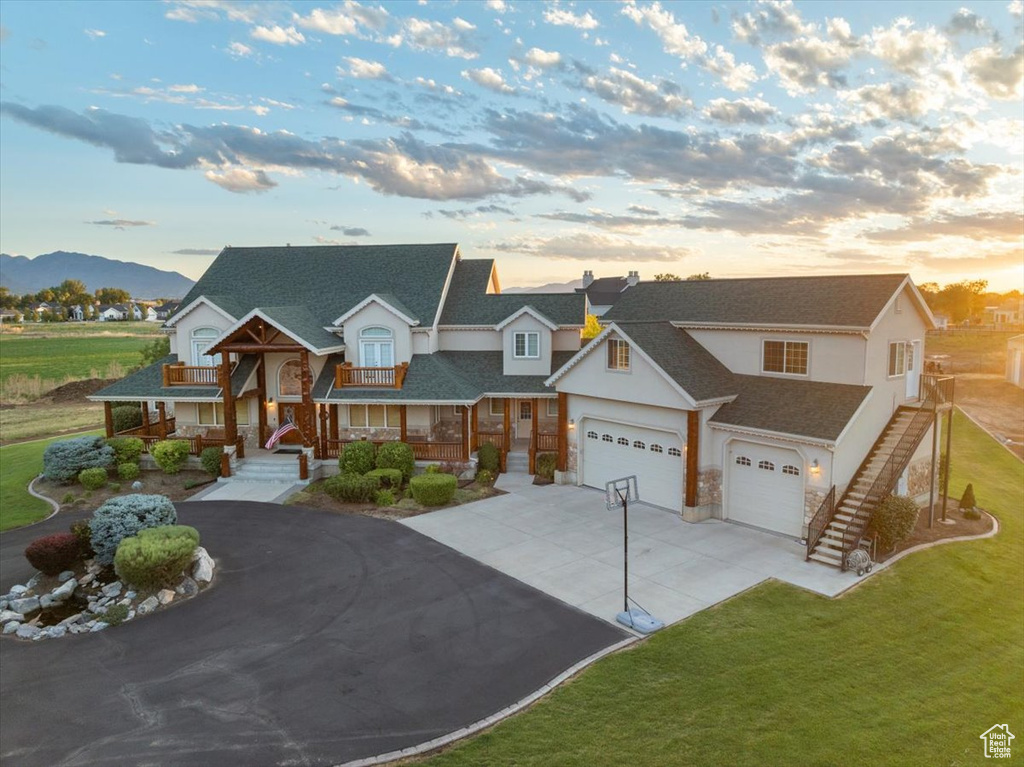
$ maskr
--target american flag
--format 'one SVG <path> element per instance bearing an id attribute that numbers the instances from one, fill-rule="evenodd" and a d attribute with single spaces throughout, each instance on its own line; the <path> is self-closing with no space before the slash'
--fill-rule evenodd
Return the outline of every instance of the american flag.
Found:
<path id="1" fill-rule="evenodd" d="M 275 430 L 268 440 L 265 445 L 265 449 L 271 449 L 284 435 L 293 430 L 297 430 L 297 426 L 289 419 Z"/>

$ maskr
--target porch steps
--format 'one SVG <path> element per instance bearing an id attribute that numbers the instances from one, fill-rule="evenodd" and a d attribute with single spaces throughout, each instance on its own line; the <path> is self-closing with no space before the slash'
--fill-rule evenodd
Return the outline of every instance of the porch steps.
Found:
<path id="1" fill-rule="evenodd" d="M 255 457 L 238 460 L 232 467 L 232 476 L 221 480 L 223 481 L 260 482 L 290 482 L 296 484 L 305 484 L 319 476 L 322 462 L 314 459 L 309 461 L 308 469 L 310 479 L 301 480 L 299 476 L 299 465 L 297 456 L 276 456 L 264 458 Z"/>
<path id="2" fill-rule="evenodd" d="M 529 455 L 525 452 L 511 452 L 507 453 L 506 464 L 507 472 L 514 473 L 527 473 L 529 469 Z"/>

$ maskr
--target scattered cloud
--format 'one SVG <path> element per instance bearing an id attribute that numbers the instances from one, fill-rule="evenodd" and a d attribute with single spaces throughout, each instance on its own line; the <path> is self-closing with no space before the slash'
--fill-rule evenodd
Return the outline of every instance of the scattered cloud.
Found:
<path id="1" fill-rule="evenodd" d="M 486 89 L 503 94 L 510 94 L 515 93 L 515 89 L 506 83 L 500 70 L 487 67 L 487 68 L 463 70 L 461 74 L 464 78 L 469 80 Z"/>
<path id="2" fill-rule="evenodd" d="M 347 68 L 339 67 L 337 71 L 340 76 L 346 76 L 358 79 L 383 80 L 390 80 L 394 79 L 388 73 L 385 66 L 379 62 L 353 57 L 345 57 L 344 59 L 347 63 Z"/>
<path id="3" fill-rule="evenodd" d="M 504 0 L 487 0 L 486 5 L 487 8 L 498 13 L 503 14 L 508 10 L 508 6 Z"/>
<path id="4" fill-rule="evenodd" d="M 563 8 L 551 7 L 545 11 L 543 17 L 550 24 L 556 26 L 569 26 L 577 29 L 586 30 L 596 29 L 599 24 L 589 11 L 581 16 Z"/>
<path id="5" fill-rule="evenodd" d="M 461 220 L 482 215 L 493 214 L 514 215 L 514 211 L 508 207 L 491 204 L 477 206 L 473 208 L 458 209 L 452 210 L 441 209 L 436 212 L 447 219 Z"/>
<path id="6" fill-rule="evenodd" d="M 1005 211 L 1003 212 L 985 212 L 966 214 L 941 214 L 918 218 L 901 227 L 890 229 L 878 229 L 865 232 L 862 236 L 869 240 L 883 242 L 916 242 L 933 240 L 942 237 L 962 237 L 977 241 L 1002 240 L 1012 242 L 1021 242 L 1024 238 L 1024 215 L 1019 211 Z"/>
<path id="7" fill-rule="evenodd" d="M 979 86 L 992 98 L 1002 100 L 1019 99 L 1024 91 L 1024 45 L 1020 45 L 1009 55 L 1003 56 L 998 46 L 994 45 L 973 50 L 966 57 L 965 64 L 975 84 Z"/>
<path id="8" fill-rule="evenodd" d="M 285 45 L 294 46 L 304 44 L 306 41 L 304 35 L 293 26 L 285 27 L 277 25 L 272 26 L 255 26 L 250 31 L 250 36 L 254 39 L 277 45 Z"/>
<path id="9" fill-rule="evenodd" d="M 406 44 L 413 49 L 422 50 L 437 50 L 452 58 L 473 59 L 479 57 L 479 48 L 474 36 L 475 26 L 456 16 L 450 26 L 438 21 L 408 18 L 404 20 L 401 31 L 392 39 L 395 44 Z"/>
<path id="10" fill-rule="evenodd" d="M 185 248 L 176 250 L 170 252 L 175 255 L 196 256 L 215 256 L 221 253 L 219 249 L 186 248 Z"/>
<path id="11" fill-rule="evenodd" d="M 693 106 L 692 101 L 683 94 L 680 86 L 668 80 L 663 80 L 658 83 L 647 81 L 629 71 L 612 67 L 608 73 L 602 76 L 593 75 L 582 79 L 581 84 L 584 89 L 595 94 L 605 101 L 622 106 L 623 112 L 655 116 L 677 116 L 690 110 Z"/>
<path id="12" fill-rule="evenodd" d="M 84 30 L 85 34 L 92 39 L 98 39 L 106 37 L 107 33 L 105 31 L 98 29 L 92 29 L 88 28 Z"/>
<path id="13" fill-rule="evenodd" d="M 251 47 L 239 42 L 231 42 L 225 50 L 230 55 L 236 58 L 245 58 L 253 55 L 254 51 Z"/>
<path id="14" fill-rule="evenodd" d="M 208 170 L 204 174 L 206 179 L 226 190 L 235 193 L 265 192 L 278 185 L 262 170 L 236 167 L 221 171 Z"/>
<path id="15" fill-rule="evenodd" d="M 344 235 L 350 237 L 364 237 L 371 236 L 369 231 L 362 227 L 354 227 L 348 226 L 334 225 L 330 227 L 330 231 L 339 231 Z"/>
<path id="16" fill-rule="evenodd" d="M 155 222 L 140 220 L 118 219 L 109 219 L 89 221 L 83 222 L 90 225 L 111 227 L 117 230 L 125 230 L 129 228 L 156 226 Z"/>
<path id="17" fill-rule="evenodd" d="M 983 35 L 989 32 L 988 24 L 982 18 L 972 11 L 966 8 L 960 8 L 952 17 L 946 27 L 946 29 L 949 33 L 954 35 L 965 34 Z"/>
<path id="18" fill-rule="evenodd" d="M 609 262 L 665 262 L 680 261 L 699 254 L 699 249 L 638 242 L 632 239 L 581 232 L 547 238 L 523 237 L 495 243 L 491 246 L 497 251 L 518 253 L 555 260 L 565 260 Z"/>
<path id="19" fill-rule="evenodd" d="M 706 118 L 728 124 L 748 123 L 755 124 L 766 124 L 778 116 L 778 111 L 768 103 L 759 98 L 751 99 L 740 99 L 733 101 L 719 98 L 713 100 L 704 108 L 703 113 Z"/>
<path id="20" fill-rule="evenodd" d="M 691 35 L 685 24 L 677 22 L 673 14 L 656 2 L 642 8 L 631 1 L 622 7 L 621 13 L 639 25 L 646 25 L 659 37 L 666 52 L 684 59 L 691 59 L 705 54 L 708 46 L 699 36 Z"/>
<path id="21" fill-rule="evenodd" d="M 525 61 L 532 66 L 542 69 L 554 68 L 560 66 L 562 62 L 562 57 L 560 53 L 556 51 L 546 51 L 539 48 L 535 47 L 528 50 L 524 57 Z"/>

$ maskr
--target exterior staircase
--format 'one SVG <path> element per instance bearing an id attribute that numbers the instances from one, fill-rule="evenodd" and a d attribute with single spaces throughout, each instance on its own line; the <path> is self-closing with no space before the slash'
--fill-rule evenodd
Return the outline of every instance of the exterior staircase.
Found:
<path id="1" fill-rule="evenodd" d="M 232 462 L 232 473 L 230 477 L 222 478 L 218 481 L 261 482 L 276 482 L 296 484 L 307 484 L 320 474 L 321 461 L 313 459 L 309 460 L 309 479 L 301 480 L 298 456 L 289 454 L 275 454 L 258 451 L 255 455 L 251 454 L 245 458 Z"/>
<path id="2" fill-rule="evenodd" d="M 526 452 L 515 452 L 511 451 L 507 453 L 506 462 L 506 471 L 512 473 L 528 473 L 529 469 L 529 454 Z"/>

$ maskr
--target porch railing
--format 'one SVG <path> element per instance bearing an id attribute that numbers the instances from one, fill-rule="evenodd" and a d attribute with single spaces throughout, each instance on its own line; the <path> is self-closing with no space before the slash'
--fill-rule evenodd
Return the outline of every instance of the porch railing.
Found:
<path id="1" fill-rule="evenodd" d="M 558 448 L 558 435 L 553 433 L 541 433 L 536 436 L 536 446 L 537 452 L 556 452 Z"/>
<path id="2" fill-rule="evenodd" d="M 208 366 L 191 366 L 181 363 L 163 364 L 163 387 L 184 386 L 219 386 L 219 368 Z"/>
<path id="3" fill-rule="evenodd" d="M 381 387 L 401 389 L 408 367 L 408 362 L 392 367 L 354 367 L 349 363 L 343 363 L 336 366 L 335 377 L 335 387 L 339 388 L 348 386 L 367 387 Z"/>
<path id="4" fill-rule="evenodd" d="M 809 524 L 808 529 L 805 560 L 809 560 L 810 556 L 821 537 L 835 516 L 836 504 L 836 488 L 833 484 Z"/>
<path id="5" fill-rule="evenodd" d="M 919 390 L 919 399 L 932 405 L 936 409 L 944 409 L 953 403 L 955 376 L 942 376 L 931 374 L 923 374 L 920 379 Z"/>
<path id="6" fill-rule="evenodd" d="M 457 461 L 462 461 L 462 442 L 438 442 L 408 441 L 416 460 Z M 351 443 L 361 441 L 353 439 L 341 439 L 337 440 L 327 439 L 326 444 L 326 458 L 338 458 L 345 445 Z M 373 444 L 377 447 L 395 440 L 371 440 Z"/>

